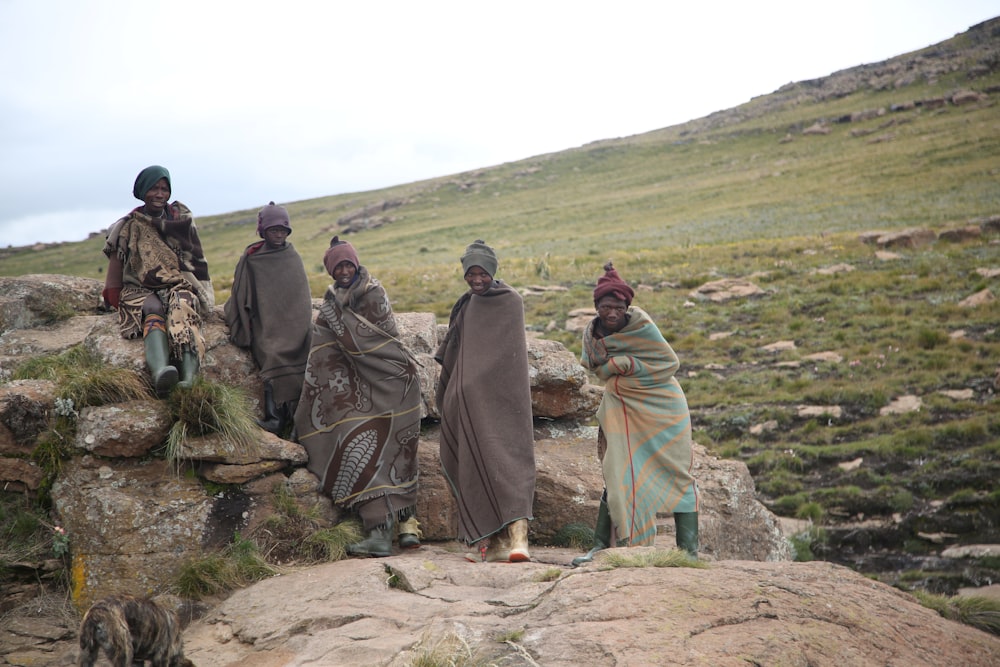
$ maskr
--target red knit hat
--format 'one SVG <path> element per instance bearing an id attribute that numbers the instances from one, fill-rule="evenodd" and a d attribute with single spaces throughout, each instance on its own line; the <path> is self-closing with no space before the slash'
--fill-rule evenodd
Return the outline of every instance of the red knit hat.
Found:
<path id="1" fill-rule="evenodd" d="M 634 295 L 633 289 L 619 276 L 618 272 L 614 269 L 611 260 L 604 266 L 605 274 L 598 279 L 596 287 L 594 291 L 594 300 L 595 306 L 602 297 L 609 295 L 613 295 L 624 301 L 629 306 Z"/>
<path id="2" fill-rule="evenodd" d="M 345 260 L 351 262 L 356 268 L 361 267 L 356 250 L 351 243 L 339 240 L 339 236 L 334 236 L 328 249 L 325 253 L 323 261 L 327 271 L 332 277 L 334 268 L 340 263 Z"/>

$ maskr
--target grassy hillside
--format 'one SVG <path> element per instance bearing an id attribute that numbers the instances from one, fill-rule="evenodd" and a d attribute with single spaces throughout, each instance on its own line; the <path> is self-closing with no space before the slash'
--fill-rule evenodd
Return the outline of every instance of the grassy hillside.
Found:
<path id="1" fill-rule="evenodd" d="M 635 302 L 653 315 L 680 356 L 698 441 L 721 455 L 742 458 L 751 466 L 763 500 L 780 514 L 810 518 L 828 526 L 884 516 L 892 527 L 881 531 L 854 528 L 826 558 L 882 547 L 919 556 L 933 547 L 921 534 L 947 531 L 962 541 L 1000 540 L 1000 409 L 997 404 L 1000 308 L 996 300 L 972 309 L 957 304 L 982 289 L 1000 290 L 1000 245 L 996 236 L 898 251 L 898 258 L 885 260 L 858 239 L 860 232 L 925 227 L 941 232 L 1000 212 L 1000 24 L 995 20 L 921 52 L 794 85 L 690 123 L 469 172 L 385 189 L 289 203 L 294 243 L 306 261 L 316 297 L 329 283 L 320 259 L 341 218 L 373 206 L 365 220 L 376 227 L 349 235 L 364 262 L 386 285 L 398 311 L 431 311 L 444 318 L 463 287 L 458 258 L 467 243 L 481 237 L 499 250 L 502 278 L 518 287 L 561 285 L 569 289 L 526 296 L 527 325 L 579 352 L 577 336 L 561 330 L 569 310 L 591 305 L 591 290 L 607 258 L 634 284 L 642 284 Z M 227 298 L 237 256 L 254 238 L 256 209 L 198 219 L 220 303 Z M 4 254 L 0 274 L 61 273 L 101 278 L 101 238 Z M 763 296 L 717 304 L 691 297 L 691 289 L 724 276 L 750 279 L 766 291 Z M 902 394 L 920 396 L 923 408 L 900 416 L 879 411 Z M 968 104 L 932 104 L 963 89 L 992 95 Z M 799 417 L 800 405 L 839 406 L 841 416 Z M 794 341 L 793 350 L 772 353 L 762 348 L 777 341 Z M 833 352 L 841 361 L 813 361 L 808 356 Z M 771 421 L 777 428 L 751 433 L 751 427 Z M 837 465 L 861 458 L 863 463 L 849 470 Z M 972 389 L 971 396 L 939 392 Z M 862 121 L 863 111 L 883 110 Z M 829 133 L 807 133 L 817 124 Z M 982 570 L 997 575 L 996 562 Z"/>

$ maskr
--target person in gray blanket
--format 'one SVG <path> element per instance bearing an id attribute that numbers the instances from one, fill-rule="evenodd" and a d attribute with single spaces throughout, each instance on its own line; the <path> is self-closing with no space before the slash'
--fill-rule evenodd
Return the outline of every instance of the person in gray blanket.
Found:
<path id="1" fill-rule="evenodd" d="M 300 395 L 311 342 L 312 308 L 310 289 L 302 259 L 288 239 L 292 231 L 287 210 L 272 201 L 258 212 L 257 234 L 263 239 L 247 246 L 236 266 L 231 293 L 223 309 L 231 343 L 243 348 L 249 348 L 263 380 L 263 419 L 258 421 L 261 427 L 277 435 L 283 435 L 291 423 Z"/>

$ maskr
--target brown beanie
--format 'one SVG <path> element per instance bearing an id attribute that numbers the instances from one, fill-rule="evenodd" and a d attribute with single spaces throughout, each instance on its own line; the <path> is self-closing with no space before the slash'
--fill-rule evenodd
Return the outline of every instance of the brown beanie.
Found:
<path id="1" fill-rule="evenodd" d="M 323 261 L 327 271 L 332 277 L 334 268 L 340 263 L 345 260 L 350 262 L 357 268 L 361 267 L 356 250 L 351 243 L 339 240 L 339 236 L 334 236 L 328 249 L 325 253 Z"/>
<path id="2" fill-rule="evenodd" d="M 482 240 L 476 240 L 467 247 L 461 258 L 463 273 L 467 273 L 472 267 L 477 266 L 481 267 L 484 271 L 492 277 L 494 277 L 498 268 L 498 259 L 495 251 Z"/>
<path id="3" fill-rule="evenodd" d="M 291 234 L 291 229 L 288 212 L 284 207 L 277 205 L 272 200 L 269 204 L 261 209 L 258 214 L 258 219 L 257 232 L 262 239 L 266 230 L 272 227 L 281 226 L 287 229 L 289 234 Z"/>
<path id="4" fill-rule="evenodd" d="M 604 266 L 605 274 L 598 279 L 596 287 L 594 291 L 594 300 L 595 306 L 602 297 L 609 295 L 613 295 L 624 301 L 629 306 L 634 295 L 634 291 L 619 275 L 617 271 L 613 268 L 613 263 L 610 261 Z"/>

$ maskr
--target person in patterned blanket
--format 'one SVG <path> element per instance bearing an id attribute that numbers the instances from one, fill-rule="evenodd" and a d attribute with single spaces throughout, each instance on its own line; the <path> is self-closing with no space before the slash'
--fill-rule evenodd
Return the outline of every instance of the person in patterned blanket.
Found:
<path id="1" fill-rule="evenodd" d="M 357 513 L 368 536 L 346 548 L 351 555 L 383 557 L 391 555 L 394 534 L 398 528 L 400 548 L 419 548 L 421 535 L 415 513 L 418 482 L 417 448 L 420 429 L 420 385 L 415 358 L 399 339 L 395 317 L 384 287 L 359 261 L 355 247 L 335 236 L 324 256 L 324 266 L 335 281 L 327 289 L 314 326 L 302 391 L 295 415 L 295 433 L 308 454 L 308 469 L 319 477 L 321 489 L 337 506 Z"/>

